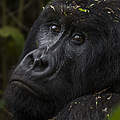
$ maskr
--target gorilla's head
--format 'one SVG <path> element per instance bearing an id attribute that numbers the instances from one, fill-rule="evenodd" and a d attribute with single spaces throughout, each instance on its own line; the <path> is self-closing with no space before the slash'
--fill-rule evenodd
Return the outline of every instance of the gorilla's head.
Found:
<path id="1" fill-rule="evenodd" d="M 9 110 L 13 113 L 15 120 L 46 120 L 52 117 L 58 113 L 67 103 L 74 99 L 83 95 L 90 94 L 97 92 L 103 89 L 109 88 L 109 90 L 114 91 L 114 85 L 117 85 L 120 78 L 120 48 L 119 50 L 120 42 L 120 31 L 119 26 L 120 26 L 118 13 L 120 12 L 119 1 L 115 0 L 97 0 L 99 1 L 91 0 L 57 0 L 48 4 L 41 13 L 39 17 L 34 24 L 30 32 L 20 61 L 13 73 L 9 82 L 8 87 L 6 91 L 6 99 Z M 115 87 L 118 91 L 119 87 Z"/>

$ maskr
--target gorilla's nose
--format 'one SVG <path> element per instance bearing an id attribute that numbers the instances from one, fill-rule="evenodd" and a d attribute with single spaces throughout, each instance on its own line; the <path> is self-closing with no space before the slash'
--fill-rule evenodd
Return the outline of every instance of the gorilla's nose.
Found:
<path id="1" fill-rule="evenodd" d="M 44 54 L 43 52 L 42 54 L 40 50 L 37 50 L 30 55 L 32 55 L 32 59 L 31 60 L 33 61 L 32 68 L 32 75 L 30 75 L 34 78 L 42 78 L 49 77 L 55 70 L 55 61 L 54 57 L 50 54 Z"/>
<path id="2" fill-rule="evenodd" d="M 25 75 L 27 72 L 27 75 L 30 71 L 30 76 L 35 79 L 43 78 L 51 76 L 55 71 L 55 65 L 56 67 L 55 62 L 56 64 L 55 59 L 52 55 L 53 54 L 47 54 L 43 53 L 44 52 L 39 50 L 39 49 L 35 49 L 37 50 L 34 50 L 29 53 L 24 57 L 22 61 L 18 66 L 16 70 L 16 72 L 20 70 L 18 69 L 22 69 L 22 72 L 23 70 Z"/>

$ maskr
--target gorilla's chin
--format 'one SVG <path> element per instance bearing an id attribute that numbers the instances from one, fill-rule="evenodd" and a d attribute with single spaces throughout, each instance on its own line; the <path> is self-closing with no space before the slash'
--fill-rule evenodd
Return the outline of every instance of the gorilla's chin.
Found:
<path id="1" fill-rule="evenodd" d="M 55 115 L 53 115 L 54 111 L 52 108 L 53 108 L 54 104 L 53 100 L 49 97 L 42 93 L 40 96 L 37 92 L 27 85 L 19 81 L 13 81 L 15 82 L 11 82 L 11 84 L 9 84 L 7 91 L 6 89 L 6 94 L 8 94 L 8 96 L 5 96 L 6 101 L 7 103 L 7 107 L 9 110 L 14 116 L 13 116 L 14 118 L 12 119 L 23 120 L 48 120 L 46 119 L 51 118 Z M 45 115 L 46 113 L 47 115 L 47 116 Z M 40 109 L 41 108 L 43 109 Z"/>

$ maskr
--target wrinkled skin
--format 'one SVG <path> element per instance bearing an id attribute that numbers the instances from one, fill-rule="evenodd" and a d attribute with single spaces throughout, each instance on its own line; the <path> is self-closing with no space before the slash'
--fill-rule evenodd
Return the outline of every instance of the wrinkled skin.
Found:
<path id="1" fill-rule="evenodd" d="M 15 120 L 46 120 L 55 116 L 70 102 L 78 97 L 84 104 L 84 99 L 86 95 L 90 95 L 92 100 L 92 94 L 99 92 L 105 89 L 106 90 L 104 94 L 111 93 L 115 93 L 119 96 L 120 90 L 120 35 L 120 24 L 119 22 L 120 4 L 119 0 L 106 0 L 106 3 L 102 0 L 97 1 L 91 0 L 58 0 L 52 2 L 48 4 L 42 12 L 39 17 L 34 24 L 30 32 L 20 61 L 12 75 L 5 93 L 5 97 L 9 111 L 13 114 Z M 84 118 L 78 118 L 81 120 L 90 120 L 86 118 Z M 115 97 L 117 100 L 119 97 Z M 82 113 L 84 112 L 78 111 Z"/>

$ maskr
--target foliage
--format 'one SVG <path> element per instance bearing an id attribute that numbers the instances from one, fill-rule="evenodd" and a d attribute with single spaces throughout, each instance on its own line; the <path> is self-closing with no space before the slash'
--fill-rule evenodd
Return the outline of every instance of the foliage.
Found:
<path id="1" fill-rule="evenodd" d="M 108 120 L 119 120 L 120 118 L 120 104 L 112 113 L 110 119 Z"/>
<path id="2" fill-rule="evenodd" d="M 1 89 L 0 91 L 0 95 L 4 94 L 3 93 Z"/>
<path id="3" fill-rule="evenodd" d="M 19 29 L 18 29 L 14 27 L 6 26 L 0 29 L 0 37 L 4 38 L 2 39 L 4 40 L 1 40 L 3 46 L 4 44 L 4 48 L 5 48 L 7 52 L 6 52 L 9 57 L 10 53 L 12 56 L 12 52 L 13 54 L 15 50 L 16 52 L 16 54 L 20 54 L 23 48 L 24 44 L 24 37 L 22 33 L 21 33 Z"/>
<path id="4" fill-rule="evenodd" d="M 0 101 L 0 109 L 3 109 L 5 105 L 5 102 L 2 98 Z"/>
<path id="5" fill-rule="evenodd" d="M 1 0 L 0 5 L 0 11 L 1 9 L 0 16 L 0 120 L 6 120 L 7 118 L 7 113 L 4 107 L 4 100 L 2 99 L 3 91 L 6 87 L 8 79 L 8 74 L 10 73 L 12 66 L 14 66 L 16 64 L 23 49 L 25 39 L 24 39 L 27 35 L 33 23 L 40 13 L 40 12 L 42 9 L 50 0 Z"/>

